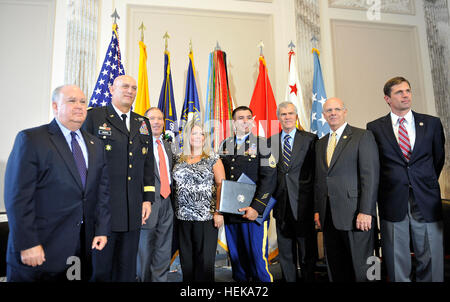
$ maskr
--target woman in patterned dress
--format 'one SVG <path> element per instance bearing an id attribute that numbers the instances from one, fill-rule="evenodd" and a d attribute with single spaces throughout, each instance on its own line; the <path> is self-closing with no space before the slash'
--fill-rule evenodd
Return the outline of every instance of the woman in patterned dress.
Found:
<path id="1" fill-rule="evenodd" d="M 192 121 L 185 126 L 183 134 L 183 146 L 182 153 L 176 156 L 176 162 L 173 169 L 173 174 L 175 193 L 175 211 L 180 248 L 180 259 L 184 282 L 195 281 L 214 282 L 214 267 L 218 234 L 218 228 L 223 225 L 223 216 L 216 211 L 220 201 L 221 182 L 225 177 L 224 167 L 218 155 L 212 151 L 208 133 L 206 133 L 200 123 Z"/>

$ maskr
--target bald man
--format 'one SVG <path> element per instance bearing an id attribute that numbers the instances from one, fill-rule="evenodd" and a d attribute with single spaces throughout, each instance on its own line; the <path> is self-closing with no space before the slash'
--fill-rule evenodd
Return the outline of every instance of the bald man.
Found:
<path id="1" fill-rule="evenodd" d="M 135 113 L 130 110 L 136 96 L 137 86 L 134 78 L 124 75 L 116 78 L 110 89 L 112 97 L 111 104 L 89 110 L 83 128 L 90 133 L 101 139 L 107 156 L 109 175 L 111 185 L 112 233 L 107 246 L 104 250 L 93 255 L 99 269 L 94 272 L 94 281 L 136 282 L 136 261 L 141 227 L 146 221 L 150 214 L 155 189 L 153 149 L 151 126 L 147 118 Z"/>
<path id="2" fill-rule="evenodd" d="M 89 280 L 91 269 L 91 250 L 102 250 L 105 246 L 110 230 L 110 218 L 109 187 L 105 153 L 101 141 L 80 129 L 86 117 L 86 97 L 79 87 L 72 85 L 65 85 L 55 89 L 52 95 L 52 109 L 55 117 L 51 123 L 19 132 L 8 160 L 5 177 L 5 203 L 10 231 L 9 235 L 7 257 L 7 280 L 11 282 L 56 281 L 79 280 Z M 69 267 L 68 263 L 73 263 L 74 256 L 80 259 L 81 267 L 75 268 L 74 275 L 66 272 Z"/>
<path id="3" fill-rule="evenodd" d="M 347 110 L 341 100 L 337 98 L 330 98 L 323 105 L 324 116 L 330 127 L 330 133 L 320 139 L 316 146 L 315 213 L 314 219 L 317 227 L 323 230 L 325 248 L 330 280 L 340 282 L 367 281 L 368 258 L 374 254 L 374 227 L 379 176 L 379 164 L 378 149 L 373 134 L 369 131 L 350 126 L 346 121 Z"/>

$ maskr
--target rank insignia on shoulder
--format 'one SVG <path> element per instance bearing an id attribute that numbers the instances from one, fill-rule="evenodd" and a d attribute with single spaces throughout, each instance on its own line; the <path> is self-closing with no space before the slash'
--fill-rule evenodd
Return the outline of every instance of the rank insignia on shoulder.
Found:
<path id="1" fill-rule="evenodd" d="M 111 145 L 107 144 L 109 145 L 105 145 L 105 150 L 107 151 L 111 151 L 112 149 Z"/>
<path id="2" fill-rule="evenodd" d="M 143 147 L 142 149 L 142 153 L 143 155 L 147 154 L 148 150 L 147 147 Z"/>
<path id="3" fill-rule="evenodd" d="M 274 156 L 273 155 L 272 153 L 269 159 L 269 165 L 271 168 L 275 168 L 276 166 L 276 161 Z"/>
<path id="4" fill-rule="evenodd" d="M 149 132 L 146 124 L 145 121 L 142 121 L 142 123 L 140 129 L 139 128 L 140 134 L 146 135 L 149 135 Z"/>

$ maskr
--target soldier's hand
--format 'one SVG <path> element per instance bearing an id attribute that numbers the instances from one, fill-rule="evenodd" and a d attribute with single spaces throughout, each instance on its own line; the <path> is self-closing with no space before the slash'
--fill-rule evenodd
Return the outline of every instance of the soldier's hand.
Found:
<path id="1" fill-rule="evenodd" d="M 142 211 L 142 225 L 144 225 L 149 217 L 151 212 L 151 202 L 149 201 L 145 201 L 143 202 Z"/>
<path id="2" fill-rule="evenodd" d="M 245 212 L 245 213 L 242 217 L 252 221 L 256 220 L 258 216 L 258 212 L 254 209 L 251 207 L 246 207 L 238 210 L 240 212 Z"/>

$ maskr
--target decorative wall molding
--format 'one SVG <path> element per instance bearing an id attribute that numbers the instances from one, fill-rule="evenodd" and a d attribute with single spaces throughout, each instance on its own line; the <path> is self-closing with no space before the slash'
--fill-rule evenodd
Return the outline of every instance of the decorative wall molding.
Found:
<path id="1" fill-rule="evenodd" d="M 94 65 L 96 67 L 96 58 L 98 27 L 99 0 L 69 0 L 67 6 L 68 11 L 67 28 L 66 54 L 65 67 L 65 83 L 78 85 L 85 94 L 88 100 L 95 85 L 96 77 Z"/>
<path id="2" fill-rule="evenodd" d="M 314 67 L 312 51 L 313 45 L 311 41 L 311 37 L 315 36 L 319 39 L 318 43 L 315 47 L 320 50 L 320 10 L 318 1 L 314 0 L 295 0 L 296 28 L 296 32 L 297 38 L 295 51 L 297 55 L 297 60 L 299 79 L 303 94 L 303 98 L 307 107 L 307 116 L 310 116 L 312 95 L 312 91 Z M 288 52 L 288 48 L 286 44 L 286 53 Z"/>
<path id="3" fill-rule="evenodd" d="M 424 12 L 427 34 L 427 38 L 432 76 L 436 111 L 442 122 L 446 136 L 446 163 L 440 179 L 441 181 L 441 194 L 443 198 L 450 199 L 450 18 L 447 0 L 423 0 Z"/>
<path id="4" fill-rule="evenodd" d="M 384 13 L 405 14 L 411 15 L 415 15 L 415 9 L 413 0 L 329 0 L 329 7 L 336 8 L 354 9 L 363 10 L 367 10 L 377 5 L 377 1 L 380 1 L 380 12 Z"/>

